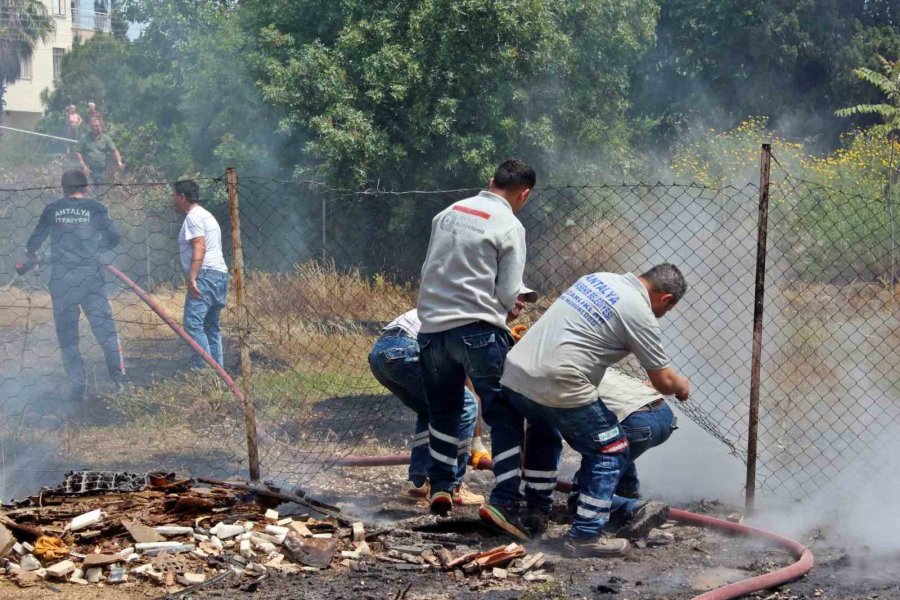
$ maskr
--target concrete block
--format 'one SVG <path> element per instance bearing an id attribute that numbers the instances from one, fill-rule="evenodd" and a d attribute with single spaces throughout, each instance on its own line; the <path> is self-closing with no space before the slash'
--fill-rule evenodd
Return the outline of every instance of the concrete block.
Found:
<path id="1" fill-rule="evenodd" d="M 69 523 L 68 528 L 69 531 L 77 531 L 99 523 L 103 518 L 102 510 L 97 509 L 83 514 L 76 517 Z"/>
<path id="2" fill-rule="evenodd" d="M 30 554 L 26 554 L 19 560 L 19 565 L 23 571 L 35 571 L 41 568 L 41 564 L 34 556 Z"/>
<path id="3" fill-rule="evenodd" d="M 47 575 L 54 578 L 63 578 L 72 573 L 76 567 L 74 563 L 70 560 L 63 560 L 52 565 L 46 568 Z"/>
<path id="4" fill-rule="evenodd" d="M 352 531 L 352 538 L 354 542 L 361 542 L 365 540 L 365 535 L 364 524 L 361 522 L 354 522 L 351 527 Z"/>

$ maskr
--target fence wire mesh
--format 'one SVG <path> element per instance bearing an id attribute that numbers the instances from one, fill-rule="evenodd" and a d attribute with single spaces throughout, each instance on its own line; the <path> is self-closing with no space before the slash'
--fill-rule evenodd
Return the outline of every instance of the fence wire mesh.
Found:
<path id="1" fill-rule="evenodd" d="M 308 183 L 241 176 L 237 186 L 244 265 L 245 305 L 239 310 L 232 287 L 222 321 L 226 370 L 240 382 L 240 323 L 246 318 L 251 400 L 255 412 L 262 478 L 302 485 L 349 453 L 382 454 L 408 449 L 413 434 L 411 413 L 374 380 L 366 360 L 383 325 L 415 306 L 419 270 L 426 251 L 433 214 L 476 190 L 425 192 L 346 192 Z M 2 421 L 0 425 L 1 498 L 5 500 L 56 481 L 69 468 L 173 470 L 205 475 L 246 475 L 249 463 L 242 407 L 212 371 L 190 371 L 191 350 L 130 289 L 106 273 L 110 302 L 128 373 L 126 389 L 116 392 L 107 376 L 102 351 L 82 318 L 81 344 L 88 376 L 88 396 L 83 405 L 68 402 L 69 381 L 61 363 L 48 284 L 52 265 L 19 278 L 13 269 L 45 203 L 60 196 L 56 188 L 0 190 L 0 210 L 7 225 L 0 235 L 0 308 Z M 782 173 L 772 187 L 759 470 L 765 485 L 807 489 L 822 486 L 846 467 L 846 445 L 895 415 L 896 355 L 889 350 L 897 328 L 884 278 L 891 268 L 889 226 L 883 204 L 822 188 Z M 545 188 L 536 190 L 521 217 L 527 231 L 529 257 L 525 281 L 542 296 L 521 318 L 531 323 L 579 276 L 596 271 L 637 271 L 666 260 L 681 266 L 689 281 L 689 295 L 663 321 L 663 333 L 675 366 L 692 380 L 692 399 L 678 408 L 727 445 L 736 456 L 746 457 L 758 192 L 756 185 L 716 189 L 698 185 L 652 184 Z M 171 188 L 164 184 L 94 186 L 93 197 L 108 206 L 124 237 L 108 259 L 155 296 L 164 309 L 180 322 L 185 293 L 176 240 L 182 217 L 171 209 Z M 232 254 L 226 180 L 200 179 L 202 202 L 220 222 L 228 264 Z"/>

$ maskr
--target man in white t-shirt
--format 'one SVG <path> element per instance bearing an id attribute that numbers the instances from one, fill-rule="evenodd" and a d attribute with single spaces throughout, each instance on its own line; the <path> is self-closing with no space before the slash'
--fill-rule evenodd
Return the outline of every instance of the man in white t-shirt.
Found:
<path id="1" fill-rule="evenodd" d="M 628 462 L 628 441 L 615 413 L 606 406 L 597 389 L 608 367 L 633 353 L 646 371 L 653 386 L 662 394 L 673 394 L 680 400 L 687 399 L 690 389 L 688 380 L 673 369 L 663 348 L 658 320 L 686 293 L 686 283 L 680 271 L 671 264 L 657 265 L 639 277 L 632 274 L 596 273 L 583 277 L 562 294 L 507 355 L 502 381 L 504 395 L 529 426 L 525 442 L 523 471 L 529 524 L 538 520 L 530 517 L 549 508 L 542 505 L 555 485 L 563 439 L 583 457 L 574 482 L 580 490 L 565 552 L 572 556 L 605 556 L 622 554 L 629 546 L 625 539 L 606 540 L 600 537 L 613 507 L 614 490 Z M 667 510 L 659 510 L 661 503 L 650 503 L 631 516 L 634 532 L 667 516 Z M 528 532 L 505 530 L 521 538 Z"/>
<path id="2" fill-rule="evenodd" d="M 173 207 L 176 212 L 185 216 L 178 238 L 181 264 L 185 274 L 187 286 L 183 320 L 185 331 L 220 365 L 224 364 L 220 328 L 220 315 L 226 303 L 227 297 L 228 270 L 222 251 L 221 228 L 211 213 L 199 205 L 199 187 L 195 181 L 183 180 L 173 185 Z M 191 362 L 194 369 L 202 369 L 206 363 L 196 352 Z"/>

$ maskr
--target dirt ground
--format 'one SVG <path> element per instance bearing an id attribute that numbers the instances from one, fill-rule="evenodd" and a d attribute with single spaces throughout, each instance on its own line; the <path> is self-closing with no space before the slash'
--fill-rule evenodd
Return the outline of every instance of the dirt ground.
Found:
<path id="1" fill-rule="evenodd" d="M 793 562 L 788 555 L 767 545 L 670 522 L 664 528 L 676 538 L 670 545 L 632 548 L 627 556 L 614 559 L 567 559 L 559 554 L 567 525 L 555 522 L 542 541 L 525 544 L 530 554 L 542 552 L 548 557 L 544 569 L 551 579 L 544 582 L 464 576 L 460 573 L 406 571 L 393 564 L 360 561 L 351 567 L 336 566 L 324 571 L 291 575 L 270 575 L 258 581 L 237 576 L 185 595 L 134 580 L 118 586 L 77 586 L 70 584 L 53 584 L 20 590 L 5 582 L 0 583 L 0 599 L 33 600 L 58 597 L 75 600 L 114 600 L 159 598 L 168 591 L 175 593 L 169 598 L 261 600 L 315 599 L 330 600 L 461 600 L 471 598 L 538 600 L 572 598 L 681 600 L 692 598 L 706 590 L 740 579 L 772 571 Z M 813 599 L 850 600 L 900 598 L 900 556 L 876 556 L 834 547 L 820 531 L 815 539 L 804 539 L 816 555 L 816 566 L 811 574 L 799 581 L 753 596 L 770 600 L 798 600 Z M 365 520 L 368 528 L 387 528 L 396 523 L 422 515 L 427 507 L 396 494 L 406 474 L 404 467 L 346 468 L 329 471 L 305 491 Z M 480 525 L 475 508 L 456 508 L 450 517 L 426 528 L 425 532 L 457 534 L 457 544 L 441 543 L 455 553 L 468 548 L 489 548 L 512 541 Z M 735 509 L 715 502 L 699 502 L 685 508 L 726 517 Z M 473 473 L 470 478 L 473 489 L 484 494 L 490 490 L 490 473 Z M 427 539 L 400 538 L 388 531 L 383 538 L 388 544 L 428 543 Z M 289 515 L 293 505 L 283 505 L 279 511 Z"/>

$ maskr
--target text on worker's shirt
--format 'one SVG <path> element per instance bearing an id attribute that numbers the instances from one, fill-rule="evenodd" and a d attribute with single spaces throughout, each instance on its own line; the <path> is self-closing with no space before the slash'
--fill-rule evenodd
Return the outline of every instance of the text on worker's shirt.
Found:
<path id="1" fill-rule="evenodd" d="M 596 275 L 589 275 L 579 280 L 563 294 L 562 299 L 565 303 L 577 311 L 579 315 L 594 327 L 600 327 L 614 315 L 613 307 L 619 300 L 619 294 Z"/>

